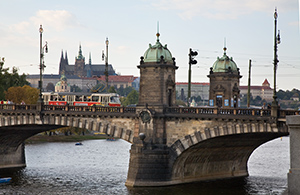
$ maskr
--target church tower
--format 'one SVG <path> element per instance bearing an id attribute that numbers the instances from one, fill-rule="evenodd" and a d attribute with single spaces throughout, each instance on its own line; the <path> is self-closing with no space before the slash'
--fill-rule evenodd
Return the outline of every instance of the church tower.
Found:
<path id="1" fill-rule="evenodd" d="M 226 53 L 227 48 L 224 46 L 224 53 L 222 57 L 217 59 L 213 65 L 210 69 L 210 72 L 208 76 L 210 80 L 209 99 L 209 105 L 212 106 L 222 107 L 224 108 L 235 107 L 233 108 L 239 107 L 240 90 L 239 89 L 239 81 L 241 77 L 239 69 L 233 59 L 228 57 Z"/>
<path id="2" fill-rule="evenodd" d="M 75 64 L 74 71 L 74 75 L 76 75 L 80 77 L 84 77 L 85 75 L 84 69 L 85 67 L 85 59 L 82 54 L 81 45 L 79 45 L 79 52 L 77 57 L 75 57 Z"/>

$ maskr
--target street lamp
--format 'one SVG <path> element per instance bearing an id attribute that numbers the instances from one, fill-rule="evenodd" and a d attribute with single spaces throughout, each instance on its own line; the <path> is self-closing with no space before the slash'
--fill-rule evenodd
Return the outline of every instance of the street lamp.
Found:
<path id="1" fill-rule="evenodd" d="M 105 42 L 106 46 L 106 55 L 105 55 L 103 50 L 102 52 L 102 59 L 103 61 L 105 57 L 105 71 L 104 73 L 106 81 L 106 93 L 108 90 L 108 48 L 109 42 L 107 37 Z"/>
<path id="2" fill-rule="evenodd" d="M 277 10 L 275 7 L 274 20 L 274 53 L 274 82 L 273 97 L 272 108 L 273 106 L 276 110 L 278 106 L 276 91 L 276 77 L 277 65 L 279 61 L 278 59 L 277 52 L 277 45 L 280 44 L 280 32 L 278 29 L 278 35 L 277 32 L 277 19 L 278 17 Z M 277 114 L 276 115 L 277 117 Z"/>
<path id="3" fill-rule="evenodd" d="M 188 79 L 188 90 L 187 105 L 190 106 L 191 90 L 191 65 L 197 64 L 197 60 L 193 59 L 198 55 L 198 52 L 196 51 L 192 51 L 192 49 L 190 48 L 188 56 L 189 56 L 189 64 Z"/>
<path id="4" fill-rule="evenodd" d="M 42 73 L 44 69 L 46 66 L 44 64 L 44 49 L 47 54 L 48 52 L 47 41 L 43 47 L 42 44 L 42 37 L 43 29 L 41 24 L 39 30 L 40 36 L 40 73 L 39 90 L 39 97 L 38 101 L 39 103 L 43 103 L 42 92 Z"/>

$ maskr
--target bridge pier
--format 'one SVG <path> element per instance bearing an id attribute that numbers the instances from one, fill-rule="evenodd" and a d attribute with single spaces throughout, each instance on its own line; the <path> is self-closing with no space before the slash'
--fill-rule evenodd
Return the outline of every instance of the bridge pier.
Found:
<path id="1" fill-rule="evenodd" d="M 297 116 L 287 116 L 286 121 L 287 119 L 287 124 L 289 128 L 290 136 L 290 169 L 288 175 L 288 193 L 291 194 L 300 194 L 300 187 L 299 189 L 300 183 L 300 133 L 300 115 L 295 115 Z"/>
<path id="2" fill-rule="evenodd" d="M 143 144 L 141 140 L 136 140 L 139 138 L 135 138 L 135 144 L 131 145 L 130 156 L 130 162 L 127 179 L 125 185 L 130 187 L 141 186 L 164 186 L 168 185 L 171 177 L 171 173 L 169 165 L 170 156 L 169 151 L 167 147 L 163 148 L 155 148 L 158 146 L 153 145 L 149 148 Z"/>
<path id="3" fill-rule="evenodd" d="M 0 170 L 3 169 L 17 168 L 21 168 L 26 167 L 25 158 L 25 150 L 24 144 L 21 144 L 16 150 L 13 146 L 13 148 L 8 148 L 8 149 L 4 151 L 0 151 Z"/>

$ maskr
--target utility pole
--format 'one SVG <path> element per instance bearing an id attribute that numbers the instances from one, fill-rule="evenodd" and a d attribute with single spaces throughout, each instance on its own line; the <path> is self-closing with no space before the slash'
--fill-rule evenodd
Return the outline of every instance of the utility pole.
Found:
<path id="1" fill-rule="evenodd" d="M 188 107 L 190 106 L 191 90 L 191 65 L 196 64 L 197 64 L 197 60 L 194 59 L 196 55 L 197 57 L 198 53 L 197 51 L 192 51 L 192 50 L 190 47 L 189 54 L 189 64 L 188 79 L 188 92 L 187 103 Z"/>
<path id="2" fill-rule="evenodd" d="M 247 108 L 251 107 L 250 106 L 250 93 L 251 79 L 251 59 L 249 59 L 249 68 L 248 81 L 248 85 L 247 100 Z"/>

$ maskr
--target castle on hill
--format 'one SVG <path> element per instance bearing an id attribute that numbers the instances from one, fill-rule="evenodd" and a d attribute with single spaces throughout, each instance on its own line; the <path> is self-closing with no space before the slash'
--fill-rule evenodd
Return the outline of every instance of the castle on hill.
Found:
<path id="1" fill-rule="evenodd" d="M 69 64 L 67 54 L 67 52 L 65 52 L 65 57 L 62 50 L 59 66 L 59 75 L 63 75 L 63 74 L 67 76 L 71 75 L 75 75 L 82 78 L 85 77 L 89 78 L 94 77 L 98 77 L 102 75 L 104 75 L 105 69 L 105 64 L 92 64 L 91 55 L 90 53 L 89 57 L 89 61 L 86 65 L 85 58 L 82 54 L 81 45 L 79 45 L 79 49 L 78 56 L 75 57 L 75 64 Z M 109 65 L 108 63 L 108 75 L 116 75 L 115 71 L 110 63 Z"/>

